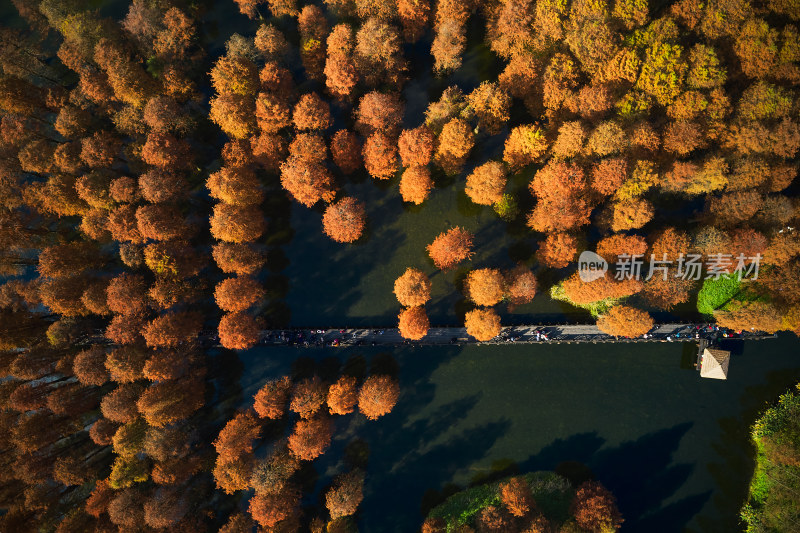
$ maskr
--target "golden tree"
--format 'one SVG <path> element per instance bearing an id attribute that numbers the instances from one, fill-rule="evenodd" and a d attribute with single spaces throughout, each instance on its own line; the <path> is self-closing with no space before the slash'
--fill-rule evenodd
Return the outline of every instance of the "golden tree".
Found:
<path id="1" fill-rule="evenodd" d="M 428 167 L 424 166 L 413 166 L 406 169 L 402 174 L 399 189 L 403 201 L 413 203 L 418 205 L 424 202 L 430 194 L 433 184 Z"/>
<path id="2" fill-rule="evenodd" d="M 420 306 L 406 308 L 402 310 L 399 315 L 399 331 L 401 336 L 406 339 L 413 340 L 419 340 L 423 338 L 430 327 L 430 323 L 425 311 L 424 307 Z"/>
<path id="3" fill-rule="evenodd" d="M 598 318 L 597 323 L 597 327 L 603 332 L 613 336 L 634 337 L 638 337 L 650 331 L 653 327 L 654 323 L 652 318 L 647 312 L 628 306 L 618 305 L 613 307 L 606 313 Z"/>
<path id="4" fill-rule="evenodd" d="M 350 197 L 345 197 L 335 203 L 331 204 L 327 207 L 323 216 L 323 225 L 325 233 L 334 240 L 341 243 L 350 243 L 356 241 L 362 235 L 365 224 L 365 209 L 363 204 L 355 199 Z"/>
<path id="5" fill-rule="evenodd" d="M 493 205 L 501 199 L 506 185 L 506 179 L 505 170 L 501 162 L 494 161 L 490 161 L 475 168 L 467 177 L 465 191 L 472 201 L 480 205 Z"/>
<path id="6" fill-rule="evenodd" d="M 499 315 L 492 309 L 475 309 L 465 314 L 465 325 L 467 333 L 479 341 L 488 341 L 499 335 L 502 330 Z"/>
<path id="7" fill-rule="evenodd" d="M 465 280 L 465 291 L 469 298 L 476 304 L 482 306 L 493 306 L 503 299 L 505 292 L 505 281 L 503 276 L 498 269 L 486 268 L 473 270 L 469 272 Z"/>
<path id="8" fill-rule="evenodd" d="M 402 275 L 395 280 L 394 287 L 394 293 L 401 305 L 411 307 L 424 305 L 430 299 L 431 283 L 427 275 L 418 269 L 412 268 L 408 268 Z"/>
<path id="9" fill-rule="evenodd" d="M 427 250 L 436 267 L 444 270 L 452 267 L 473 255 L 472 249 L 472 242 L 473 238 L 472 234 L 460 227 L 454 227 L 447 231 L 440 234 L 431 244 L 427 246 Z"/>

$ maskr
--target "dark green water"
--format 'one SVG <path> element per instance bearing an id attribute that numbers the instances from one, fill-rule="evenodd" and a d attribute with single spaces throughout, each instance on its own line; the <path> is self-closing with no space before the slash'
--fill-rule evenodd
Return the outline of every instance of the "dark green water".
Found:
<path id="1" fill-rule="evenodd" d="M 800 341 L 791 334 L 778 339 L 734 345 L 729 381 L 702 380 L 695 371 L 682 368 L 682 345 L 593 345 L 415 348 L 401 348 L 392 353 L 399 364 L 402 395 L 393 413 L 373 423 L 359 416 L 338 419 L 336 443 L 326 457 L 314 464 L 323 476 L 336 474 L 345 443 L 354 438 L 364 439 L 370 447 L 365 498 L 359 516 L 362 532 L 411 532 L 421 524 L 420 506 L 426 491 L 454 483 L 465 485 L 476 475 L 489 473 L 495 460 L 513 460 L 521 471 L 551 469 L 563 461 L 583 462 L 617 495 L 628 532 L 729 532 L 739 530 L 738 513 L 753 469 L 747 429 L 761 409 L 800 378 Z M 242 402 L 246 404 L 264 381 L 288 371 L 297 356 L 309 356 L 318 362 L 331 357 L 343 360 L 356 352 L 370 359 L 376 350 L 262 348 L 243 353 Z"/>

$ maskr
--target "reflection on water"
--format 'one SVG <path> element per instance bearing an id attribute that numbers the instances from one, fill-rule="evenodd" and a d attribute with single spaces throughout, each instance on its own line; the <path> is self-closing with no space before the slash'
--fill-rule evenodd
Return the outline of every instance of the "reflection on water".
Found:
<path id="1" fill-rule="evenodd" d="M 359 515 L 362 532 L 414 532 L 422 520 L 420 505 L 453 482 L 462 485 L 491 473 L 500 464 L 516 463 L 518 471 L 552 469 L 569 460 L 587 465 L 617 496 L 625 519 L 624 531 L 659 532 L 729 532 L 738 530 L 738 511 L 753 469 L 747 429 L 761 409 L 800 378 L 800 341 L 787 334 L 776 340 L 750 342 L 734 352 L 728 381 L 702 380 L 694 370 L 683 369 L 681 345 L 621 345 L 483 346 L 398 349 L 392 353 L 398 363 L 402 395 L 393 413 L 368 425 L 361 416 L 340 419 L 333 450 L 315 465 L 324 480 L 336 473 L 349 441 L 362 438 L 361 453 L 368 448 L 366 496 Z M 258 348 L 243 354 L 242 399 L 246 403 L 265 380 L 290 371 L 297 356 L 309 356 L 294 369 L 305 374 L 316 366 L 326 373 L 357 353 L 350 363 L 365 368 L 381 352 L 375 349 L 320 349 Z"/>

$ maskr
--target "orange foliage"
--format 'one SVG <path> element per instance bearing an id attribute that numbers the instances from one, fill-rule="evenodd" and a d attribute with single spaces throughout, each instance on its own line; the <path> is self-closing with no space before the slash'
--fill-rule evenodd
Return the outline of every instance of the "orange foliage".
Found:
<path id="1" fill-rule="evenodd" d="M 491 161 L 477 167 L 467 176 L 465 192 L 474 203 L 481 205 L 493 205 L 501 199 L 506 185 L 506 181 L 505 170 L 501 162 Z"/>
<path id="2" fill-rule="evenodd" d="M 407 308 L 402 310 L 399 315 L 399 331 L 401 336 L 406 339 L 414 340 L 418 340 L 422 339 L 430 328 L 430 323 L 423 306 L 416 306 Z"/>
<path id="3" fill-rule="evenodd" d="M 606 313 L 598 318 L 597 323 L 597 327 L 603 332 L 613 336 L 636 337 L 643 335 L 652 329 L 654 324 L 653 320 L 647 312 L 631 307 L 619 305 L 613 307 Z"/>
<path id="4" fill-rule="evenodd" d="M 440 234 L 431 244 L 427 246 L 427 250 L 436 267 L 443 270 L 451 268 L 460 262 L 472 256 L 473 252 L 471 251 L 473 238 L 472 234 L 460 227 L 454 227 L 447 231 Z"/>
<path id="5" fill-rule="evenodd" d="M 326 401 L 327 391 L 327 385 L 322 382 L 319 377 L 315 376 L 301 380 L 295 386 L 292 392 L 289 409 L 306 419 L 310 418 L 319 411 Z"/>
<path id="6" fill-rule="evenodd" d="M 592 168 L 592 177 L 591 186 L 598 192 L 607 196 L 614 194 L 626 179 L 628 174 L 628 166 L 625 158 L 606 158 L 595 163 Z"/>
<path id="7" fill-rule="evenodd" d="M 249 314 L 242 312 L 226 313 L 221 319 L 218 329 L 220 344 L 225 348 L 235 350 L 242 350 L 251 348 L 257 343 L 260 337 L 260 327 L 257 320 Z"/>
<path id="8" fill-rule="evenodd" d="M 534 508 L 535 504 L 530 486 L 524 478 L 518 477 L 514 477 L 506 483 L 501 484 L 500 489 L 501 500 L 510 513 L 517 517 L 524 517 Z"/>
<path id="9" fill-rule="evenodd" d="M 362 165 L 361 150 L 361 143 L 354 133 L 348 130 L 339 130 L 332 137 L 330 146 L 332 157 L 334 162 L 344 174 L 350 174 L 356 171 Z"/>
<path id="10" fill-rule="evenodd" d="M 636 235 L 614 234 L 599 241 L 595 251 L 610 263 L 616 263 L 619 256 L 623 254 L 636 255 L 644 255 L 647 250 L 647 244 L 644 238 Z"/>
<path id="11" fill-rule="evenodd" d="M 403 201 L 413 203 L 418 205 L 424 202 L 428 197 L 433 186 L 428 167 L 424 166 L 413 166 L 406 169 L 402 174 L 399 189 Z"/>
<path id="12" fill-rule="evenodd" d="M 301 419 L 296 422 L 294 429 L 288 440 L 288 445 L 290 450 L 293 455 L 302 460 L 312 460 L 323 454 L 330 444 L 332 433 L 332 424 L 330 418 L 319 416 L 311 419 Z"/>
<path id="13" fill-rule="evenodd" d="M 550 233 L 542 244 L 537 254 L 537 258 L 543 265 L 555 268 L 563 268 L 569 265 L 576 259 L 577 253 L 577 237 L 566 233 Z"/>
<path id="14" fill-rule="evenodd" d="M 220 309 L 231 312 L 244 311 L 261 301 L 264 297 L 265 292 L 261 284 L 252 278 L 245 276 L 225 279 L 216 286 L 214 294 L 216 302 Z"/>
<path id="15" fill-rule="evenodd" d="M 465 325 L 467 333 L 479 341 L 488 341 L 499 335 L 502 330 L 499 315 L 492 309 L 476 309 L 466 313 L 465 318 Z"/>
<path id="16" fill-rule="evenodd" d="M 260 418 L 280 419 L 284 416 L 289 395 L 292 385 L 291 381 L 287 375 L 282 378 L 270 381 L 264 384 L 254 397 L 254 409 Z"/>
<path id="17" fill-rule="evenodd" d="M 398 166 L 397 147 L 390 137 L 380 132 L 377 132 L 370 135 L 365 142 L 362 153 L 365 167 L 371 176 L 378 179 L 389 179 L 395 175 Z"/>
<path id="18" fill-rule="evenodd" d="M 356 241 L 362 234 L 365 224 L 365 209 L 363 204 L 355 199 L 350 197 L 345 197 L 335 203 L 331 204 L 327 207 L 323 216 L 323 225 L 325 233 L 334 240 L 341 243 L 350 243 Z"/>
<path id="19" fill-rule="evenodd" d="M 519 265 L 505 274 L 505 280 L 506 288 L 511 304 L 516 305 L 522 305 L 531 302 L 535 296 L 537 288 L 537 281 L 533 272 L 528 268 L 523 265 Z"/>
<path id="20" fill-rule="evenodd" d="M 409 307 L 424 305 L 430 299 L 431 283 L 427 275 L 415 268 L 408 268 L 402 275 L 395 280 L 394 287 L 394 293 L 401 305 Z"/>
<path id="21" fill-rule="evenodd" d="M 642 290 L 643 286 L 641 281 L 634 279 L 628 279 L 620 281 L 612 280 L 610 274 L 590 282 L 583 282 L 576 272 L 562 283 L 566 295 L 570 301 L 580 305 L 589 304 L 610 298 L 620 298 L 634 294 Z"/>
<path id="22" fill-rule="evenodd" d="M 475 142 L 475 136 L 472 129 L 467 122 L 459 118 L 454 118 L 445 124 L 439 136 L 436 152 L 436 161 L 447 173 L 452 174 L 460 172 L 461 169 L 466 161 L 467 157 Z"/>
<path id="23" fill-rule="evenodd" d="M 329 408 L 329 412 L 334 415 L 345 415 L 353 412 L 358 399 L 357 386 L 357 382 L 356 378 L 349 376 L 342 376 L 328 388 L 327 403 Z"/>
<path id="24" fill-rule="evenodd" d="M 391 412 L 397 401 L 400 393 L 399 385 L 396 380 L 387 375 L 372 375 L 367 378 L 360 389 L 358 401 L 359 411 L 369 419 L 374 420 L 382 416 Z"/>
<path id="25" fill-rule="evenodd" d="M 472 301 L 478 305 L 483 306 L 491 306 L 496 304 L 502 300 L 505 293 L 505 280 L 498 269 L 484 268 L 470 271 L 465 280 L 465 292 Z"/>
<path id="26" fill-rule="evenodd" d="M 435 139 L 430 129 L 425 125 L 421 125 L 416 128 L 408 130 L 403 130 L 398 141 L 398 150 L 403 166 L 407 167 L 424 166 L 430 162 L 433 154 Z"/>
<path id="27" fill-rule="evenodd" d="M 575 517 L 577 524 L 582 528 L 589 531 L 617 530 L 623 521 L 617 508 L 614 496 L 604 487 L 596 482 L 587 482 L 579 486 L 571 506 L 572 513 Z"/>
<path id="28" fill-rule="evenodd" d="M 331 125 L 332 121 L 330 111 L 330 106 L 317 94 L 312 92 L 301 96 L 293 111 L 293 119 L 295 126 L 298 130 L 325 130 Z"/>

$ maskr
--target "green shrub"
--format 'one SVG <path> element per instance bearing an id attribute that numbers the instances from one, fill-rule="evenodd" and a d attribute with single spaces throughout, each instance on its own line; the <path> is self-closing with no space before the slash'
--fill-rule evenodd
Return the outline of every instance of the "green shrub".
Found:
<path id="1" fill-rule="evenodd" d="M 697 308 L 699 312 L 705 315 L 713 315 L 714 311 L 722 307 L 740 292 L 740 280 L 735 276 L 730 276 L 724 275 L 717 279 L 710 279 L 704 280 L 703 285 L 697 296 Z"/>

